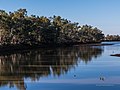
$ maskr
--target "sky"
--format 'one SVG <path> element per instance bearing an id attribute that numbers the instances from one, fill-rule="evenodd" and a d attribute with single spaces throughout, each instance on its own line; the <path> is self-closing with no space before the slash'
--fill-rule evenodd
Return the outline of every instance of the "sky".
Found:
<path id="1" fill-rule="evenodd" d="M 10 11 L 12 12 L 18 10 L 19 8 L 23 8 L 27 9 L 28 13 L 28 15 L 34 14 L 35 15 L 41 16 L 45 16 L 49 17 L 54 15 L 59 16 L 60 16 L 67 19 L 72 21 L 73 22 L 79 22 L 81 26 L 82 25 L 86 24 L 91 25 L 95 27 L 97 27 L 103 31 L 103 33 L 108 34 L 119 34 L 120 36 L 120 0 L 0 0 L 0 9 L 5 10 L 8 12 Z"/>

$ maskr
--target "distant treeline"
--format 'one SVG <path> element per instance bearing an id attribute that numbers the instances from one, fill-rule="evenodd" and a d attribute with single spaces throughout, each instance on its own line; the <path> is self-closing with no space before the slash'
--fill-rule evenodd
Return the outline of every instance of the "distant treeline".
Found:
<path id="1" fill-rule="evenodd" d="M 100 42 L 104 39 L 104 35 L 101 30 L 100 31 L 97 27 L 93 27 L 89 25 L 86 25 L 80 26 L 79 23 L 74 23 L 69 20 L 63 18 L 59 16 L 57 16 L 49 17 L 32 15 L 28 16 L 27 13 L 26 9 L 20 9 L 18 10 L 13 12 L 9 12 L 9 13 L 3 10 L 0 10 L 0 43 L 1 45 L 20 44 L 26 44 L 31 45 L 36 44 L 34 45 L 45 44 L 53 44 L 76 43 L 85 43 Z"/>
<path id="2" fill-rule="evenodd" d="M 105 39 L 103 40 L 108 41 L 120 41 L 120 36 L 118 35 L 108 35 L 110 34 L 106 35 Z"/>

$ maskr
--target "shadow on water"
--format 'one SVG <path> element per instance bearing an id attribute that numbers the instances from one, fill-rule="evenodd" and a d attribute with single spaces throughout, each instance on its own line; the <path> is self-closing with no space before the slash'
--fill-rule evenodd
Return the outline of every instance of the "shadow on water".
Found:
<path id="1" fill-rule="evenodd" d="M 44 77 L 46 77 L 52 74 L 54 76 L 59 76 L 65 74 L 73 68 L 77 66 L 77 65 L 80 60 L 86 63 L 86 64 L 92 60 L 92 58 L 96 58 L 100 56 L 102 56 L 101 55 L 103 51 L 103 47 L 97 46 L 99 47 L 85 46 L 74 46 L 74 47 L 56 48 L 49 49 L 51 48 L 37 50 L 25 51 L 20 51 L 22 52 L 0 55 L 0 85 L 1 87 L 4 86 L 14 87 L 15 86 L 20 90 L 26 90 L 25 79 L 30 78 L 32 82 L 33 81 L 36 81 L 41 78 Z"/>

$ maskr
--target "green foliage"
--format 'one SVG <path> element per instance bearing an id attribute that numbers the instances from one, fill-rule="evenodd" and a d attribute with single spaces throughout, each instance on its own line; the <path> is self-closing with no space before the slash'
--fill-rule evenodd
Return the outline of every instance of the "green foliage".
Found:
<path id="1" fill-rule="evenodd" d="M 108 35 L 110 34 L 106 35 L 105 40 L 108 41 L 120 41 L 120 36 L 118 35 Z"/>
<path id="2" fill-rule="evenodd" d="M 73 23 L 70 21 L 59 16 L 54 16 L 49 18 L 42 16 L 37 16 L 33 15 L 29 16 L 28 17 L 26 9 L 20 9 L 14 12 L 10 12 L 8 13 L 3 10 L 0 10 L 0 43 L 1 45 L 6 44 L 27 44 L 31 45 L 36 44 L 38 45 L 43 43 L 46 44 L 56 44 L 73 43 L 81 43 L 98 42 L 102 42 L 100 41 L 104 38 L 104 34 L 97 28 L 93 28 L 92 26 L 84 25 L 83 26 L 79 26 L 79 23 Z"/>
<path id="3" fill-rule="evenodd" d="M 100 31 L 97 27 L 93 28 L 93 27 L 89 25 L 90 26 L 86 25 L 84 25 L 81 27 L 81 31 L 79 32 L 81 36 L 81 42 L 100 42 L 104 39 L 104 35 L 101 30 Z"/>

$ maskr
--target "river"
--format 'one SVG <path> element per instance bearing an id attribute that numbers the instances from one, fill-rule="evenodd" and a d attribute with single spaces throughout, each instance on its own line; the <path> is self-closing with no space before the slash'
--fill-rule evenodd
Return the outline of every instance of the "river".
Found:
<path id="1" fill-rule="evenodd" d="M 109 56 L 112 54 L 120 54 L 120 42 L 102 42 L 105 43 L 110 44 L 112 43 L 113 45 L 96 46 L 92 45 L 78 45 L 69 47 L 53 48 L 47 48 L 34 50 L 22 51 L 11 53 L 1 53 L 0 56 L 0 90 L 114 90 L 119 90 L 120 86 L 120 57 Z"/>

